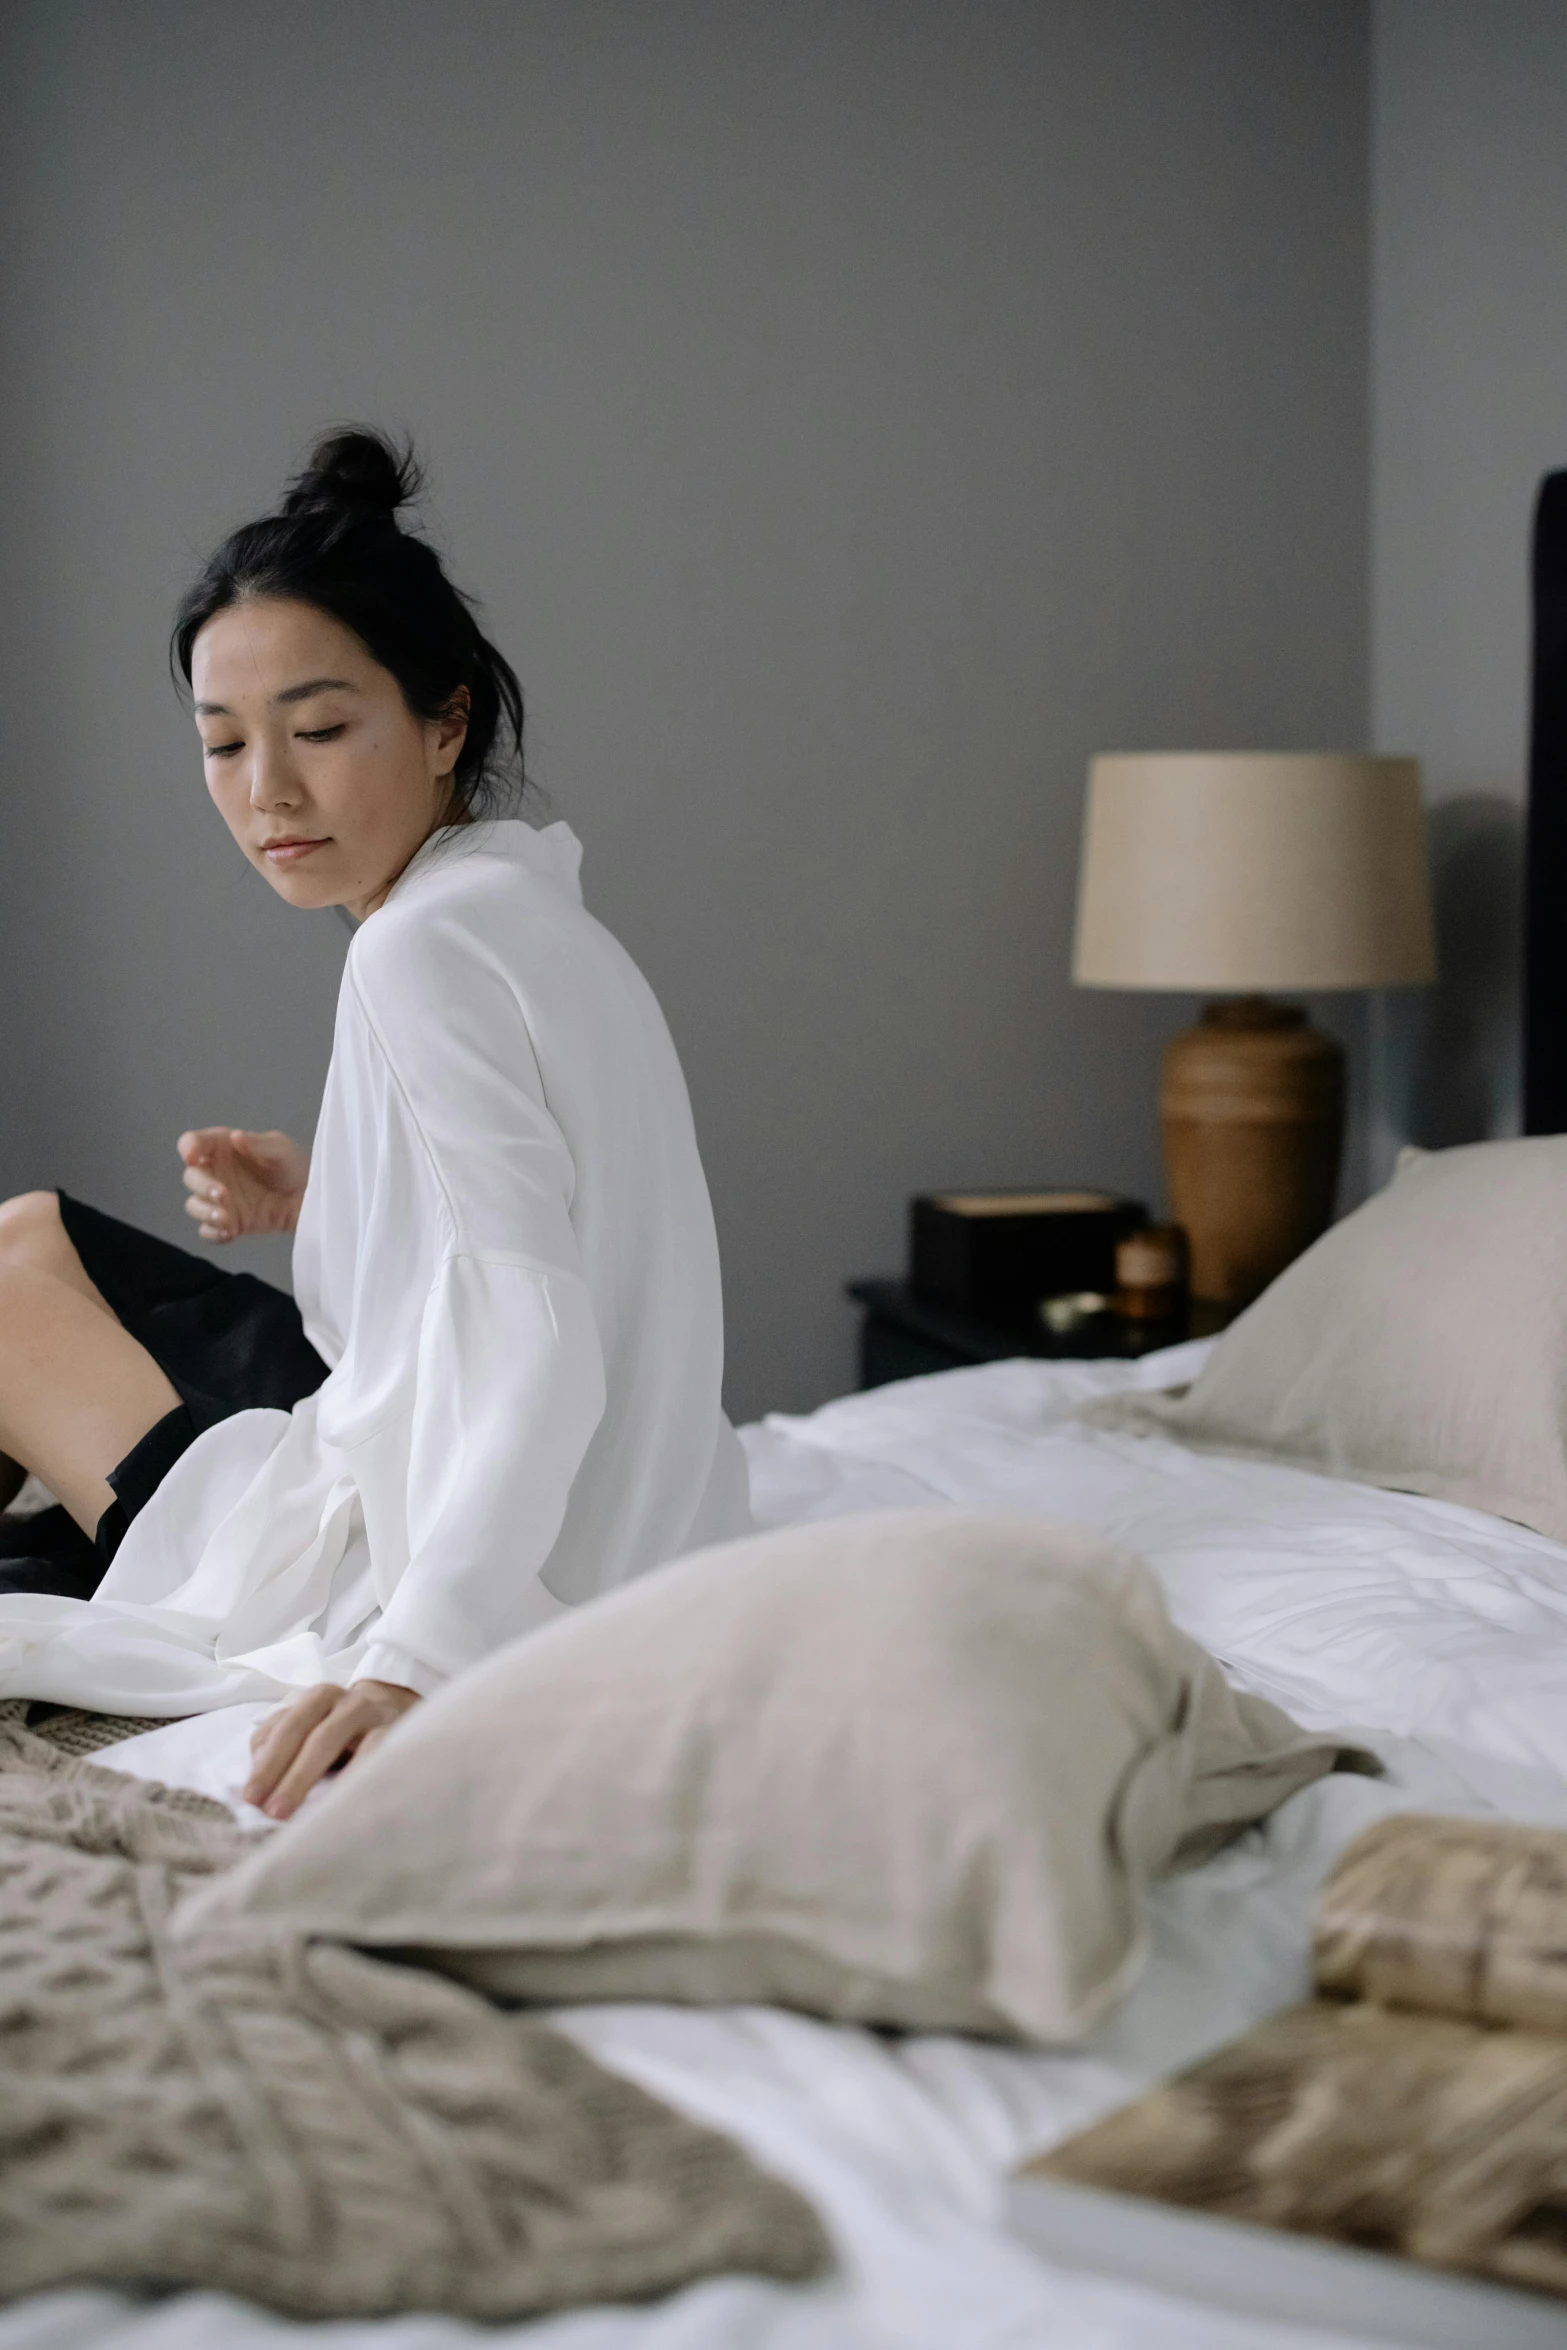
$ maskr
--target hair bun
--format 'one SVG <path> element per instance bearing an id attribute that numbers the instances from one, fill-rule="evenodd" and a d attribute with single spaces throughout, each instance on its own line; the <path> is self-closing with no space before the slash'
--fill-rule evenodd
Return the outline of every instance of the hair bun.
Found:
<path id="1" fill-rule="evenodd" d="M 399 446 L 383 433 L 362 427 L 343 428 L 320 439 L 282 504 L 286 515 L 310 511 L 366 519 L 379 516 L 389 521 L 418 495 L 423 477 L 410 445 Z"/>

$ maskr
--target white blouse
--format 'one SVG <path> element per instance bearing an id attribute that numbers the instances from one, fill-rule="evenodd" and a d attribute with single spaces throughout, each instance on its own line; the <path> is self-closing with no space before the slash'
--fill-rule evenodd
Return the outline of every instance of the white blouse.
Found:
<path id="1" fill-rule="evenodd" d="M 578 843 L 567 826 L 494 821 L 434 836 L 352 940 L 293 1263 L 296 1299 L 330 1377 L 292 1412 L 245 1410 L 202 1433 L 137 1515 L 94 1599 L 0 1595 L 0 1692 L 146 1715 L 184 1714 L 326 1681 L 375 1676 L 428 1692 L 532 1625 L 670 1558 L 749 1527 L 744 1457 L 721 1412 L 722 1326 L 717 1245 L 683 1077 L 655 998 L 627 954 L 581 905 Z"/>

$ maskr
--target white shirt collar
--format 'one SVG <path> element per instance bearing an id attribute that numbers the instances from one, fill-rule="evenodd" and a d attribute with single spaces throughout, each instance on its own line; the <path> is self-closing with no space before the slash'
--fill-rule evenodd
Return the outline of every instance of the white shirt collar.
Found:
<path id="1" fill-rule="evenodd" d="M 582 843 L 563 819 L 538 829 L 518 818 L 490 818 L 464 826 L 445 826 L 431 835 L 414 854 L 382 901 L 384 906 L 403 893 L 411 882 L 459 857 L 482 852 L 512 856 L 556 886 L 577 903 L 582 903 L 580 876 Z"/>

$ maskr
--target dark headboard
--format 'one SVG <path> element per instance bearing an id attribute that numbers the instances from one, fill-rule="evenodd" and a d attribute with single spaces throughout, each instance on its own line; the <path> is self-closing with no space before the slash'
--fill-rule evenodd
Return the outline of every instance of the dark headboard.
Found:
<path id="1" fill-rule="evenodd" d="M 1522 1128 L 1528 1136 L 1567 1133 L 1567 472 L 1547 472 L 1534 507 L 1534 671 L 1529 699 L 1529 842 L 1525 888 L 1525 961 L 1522 982 Z"/>
<path id="2" fill-rule="evenodd" d="M 1523 1011 L 1523 1123 L 1526 1134 L 1567 1132 L 1567 471 L 1546 476 L 1536 502 L 1532 558 L 1533 636 Z"/>

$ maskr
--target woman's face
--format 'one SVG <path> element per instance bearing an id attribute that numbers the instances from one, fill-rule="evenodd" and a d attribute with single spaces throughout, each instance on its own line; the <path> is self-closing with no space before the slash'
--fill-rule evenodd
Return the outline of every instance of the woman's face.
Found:
<path id="1" fill-rule="evenodd" d="M 308 909 L 342 904 L 360 918 L 374 911 L 413 855 L 444 817 L 466 728 L 462 714 L 428 722 L 411 714 L 396 680 L 346 627 L 312 605 L 260 598 L 226 607 L 203 626 L 193 648 L 192 682 L 208 790 L 246 856 L 290 904 Z"/>

